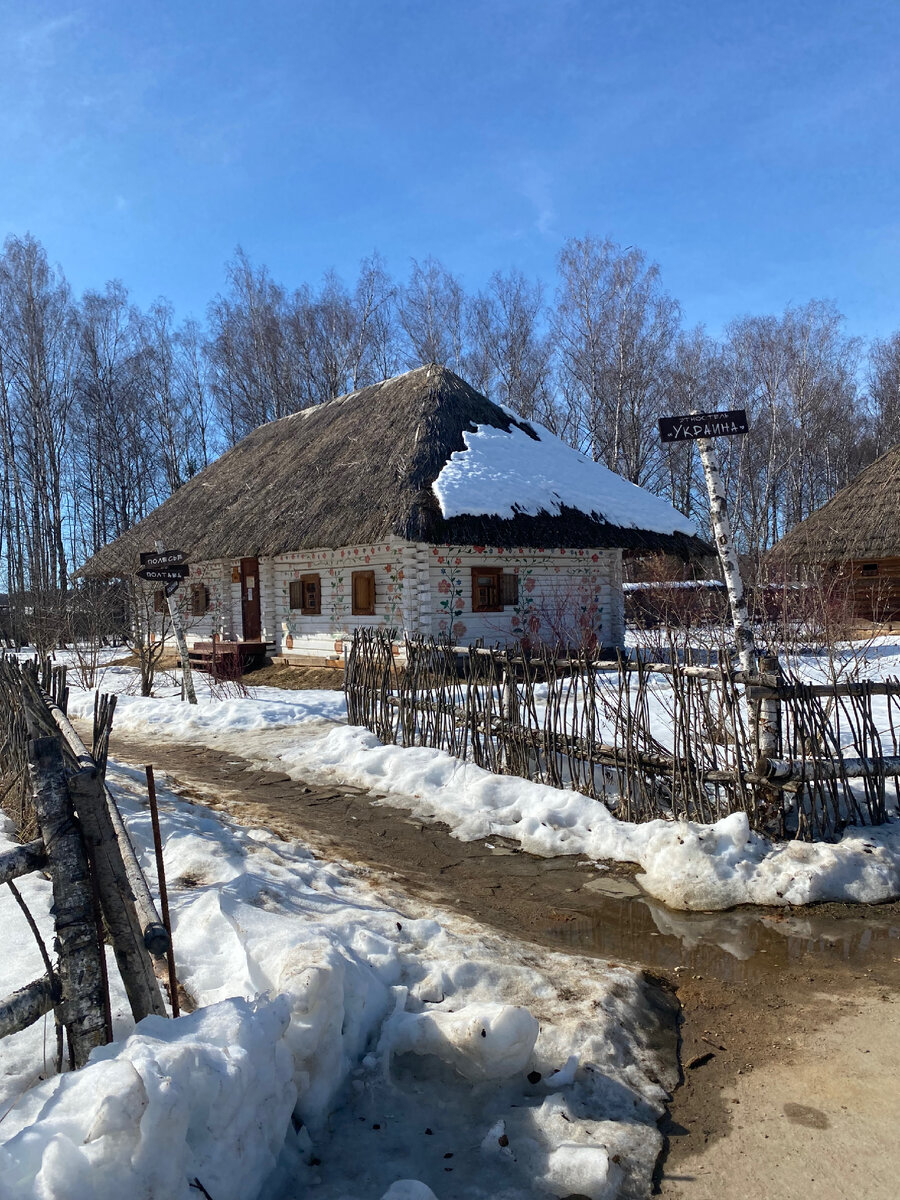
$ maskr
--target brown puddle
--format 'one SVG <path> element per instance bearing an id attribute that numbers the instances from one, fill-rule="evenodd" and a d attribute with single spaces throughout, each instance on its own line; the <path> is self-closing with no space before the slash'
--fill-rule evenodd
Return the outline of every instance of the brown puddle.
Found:
<path id="1" fill-rule="evenodd" d="M 798 909 L 743 908 L 717 913 L 676 912 L 643 896 L 617 897 L 598 896 L 584 912 L 554 912 L 542 931 L 550 942 L 570 950 L 589 953 L 667 973 L 680 969 L 726 982 L 740 983 L 763 979 L 786 968 L 841 966 L 865 970 L 884 959 L 896 961 L 900 956 L 900 904 L 877 906 L 825 905 Z"/>

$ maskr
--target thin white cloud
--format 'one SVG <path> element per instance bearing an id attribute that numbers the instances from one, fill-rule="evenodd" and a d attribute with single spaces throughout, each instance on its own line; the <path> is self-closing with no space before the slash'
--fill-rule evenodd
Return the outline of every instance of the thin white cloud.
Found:
<path id="1" fill-rule="evenodd" d="M 534 229 L 543 236 L 553 236 L 556 232 L 557 214 L 552 195 L 551 174 L 542 166 L 532 160 L 522 162 L 517 173 L 517 182 L 520 192 L 533 206 L 535 211 L 534 222 Z"/>
<path id="2" fill-rule="evenodd" d="M 69 13 L 42 21 L 20 30 L 15 38 L 15 44 L 23 65 L 34 67 L 43 67 L 53 57 L 60 36 L 80 24 L 83 16 L 79 9 Z"/>

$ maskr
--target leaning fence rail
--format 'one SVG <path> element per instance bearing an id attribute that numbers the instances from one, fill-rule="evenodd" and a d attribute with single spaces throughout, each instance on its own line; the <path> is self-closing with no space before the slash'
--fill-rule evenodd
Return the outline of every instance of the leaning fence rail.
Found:
<path id="1" fill-rule="evenodd" d="M 345 682 L 349 721 L 369 727 L 383 742 L 437 747 L 490 770 L 575 789 L 605 802 L 616 815 L 633 822 L 671 816 L 709 822 L 736 811 L 746 812 L 752 829 L 810 840 L 836 837 L 847 824 L 878 825 L 888 819 L 890 806 L 900 800 L 900 679 L 813 685 L 783 674 L 776 660 L 764 659 L 756 675 L 732 670 L 726 660 L 715 666 L 637 658 L 606 661 L 584 654 L 531 653 L 478 646 L 462 648 L 432 639 L 409 639 L 400 656 L 384 634 L 361 630 L 356 633 L 348 658 Z"/>

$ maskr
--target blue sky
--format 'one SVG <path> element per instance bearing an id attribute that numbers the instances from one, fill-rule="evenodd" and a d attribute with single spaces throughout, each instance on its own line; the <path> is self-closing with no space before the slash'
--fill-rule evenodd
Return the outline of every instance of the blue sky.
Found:
<path id="1" fill-rule="evenodd" d="M 119 276 L 142 305 L 164 293 L 180 315 L 200 315 L 223 282 L 223 264 L 238 243 L 288 285 L 317 280 L 329 266 L 351 277 L 360 258 L 378 248 L 396 274 L 405 275 L 410 258 L 435 254 L 474 290 L 497 268 L 515 267 L 550 280 L 562 241 L 589 231 L 648 251 L 691 322 L 717 331 L 732 316 L 825 296 L 839 303 L 853 333 L 882 335 L 900 327 L 899 3 L 726 2 L 570 0 L 300 0 L 56 3 L 0 2 L 0 234 L 34 232 L 79 290 Z"/>

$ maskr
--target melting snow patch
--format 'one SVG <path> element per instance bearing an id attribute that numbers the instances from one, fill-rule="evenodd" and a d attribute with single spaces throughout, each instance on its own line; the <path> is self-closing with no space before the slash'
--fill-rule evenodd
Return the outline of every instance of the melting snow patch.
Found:
<path id="1" fill-rule="evenodd" d="M 285 1001 L 253 1004 L 232 999 L 175 1021 L 146 1017 L 127 1040 L 95 1051 L 85 1069 L 50 1080 L 33 1089 L 14 1114 L 21 1130 L 0 1147 L 0 1196 L 5 1200 L 83 1200 L 118 1200 L 132 1196 L 189 1200 L 199 1195 L 188 1182 L 197 1178 L 217 1200 L 243 1200 L 256 1195 L 277 1161 L 296 1097 L 290 1055 L 282 1039 L 290 1016 Z"/>
<path id="2" fill-rule="evenodd" d="M 494 1003 L 467 1005 L 454 1012 L 414 1013 L 396 1012 L 386 1024 L 379 1049 L 389 1059 L 391 1055 L 407 1052 L 423 1055 L 432 1054 L 453 1067 L 466 1078 L 473 1081 L 503 1079 L 524 1071 L 530 1060 L 539 1031 L 538 1021 L 524 1008 Z"/>

